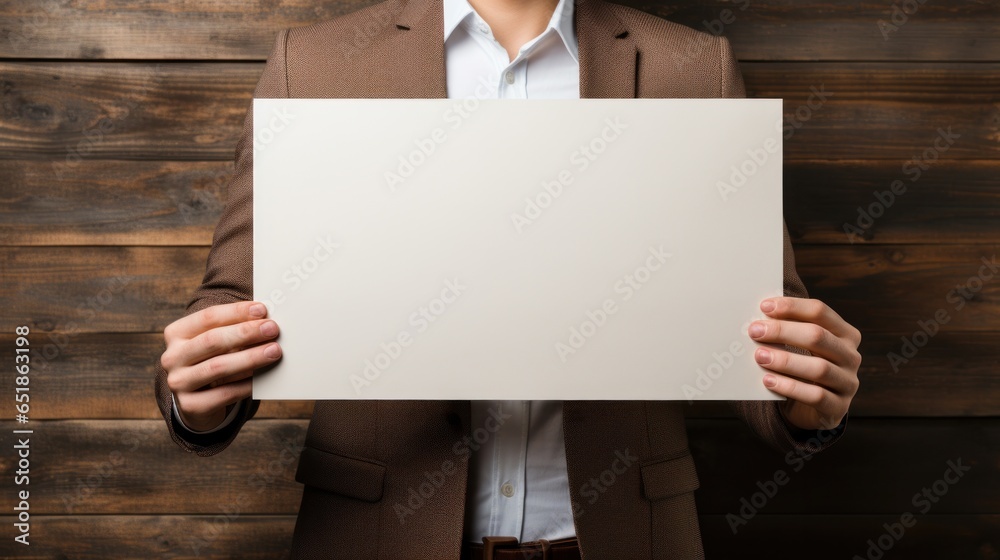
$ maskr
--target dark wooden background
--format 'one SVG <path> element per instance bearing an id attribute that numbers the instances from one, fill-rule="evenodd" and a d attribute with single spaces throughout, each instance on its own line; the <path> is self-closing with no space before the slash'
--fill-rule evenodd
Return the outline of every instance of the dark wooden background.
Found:
<path id="1" fill-rule="evenodd" d="M 220 211 L 237 137 L 264 59 L 278 30 L 337 16 L 370 3 L 364 0 L 0 0 L 0 336 L 2 380 L 0 556 L 51 558 L 281 558 L 286 553 L 301 493 L 288 452 L 301 444 L 312 403 L 266 402 L 227 452 L 209 459 L 184 453 L 171 442 L 153 401 L 152 378 L 164 326 L 178 316 L 201 276 L 212 230 Z M 897 541 L 885 558 L 1000 558 L 1000 277 L 983 283 L 960 310 L 948 293 L 967 284 L 1000 248 L 1000 0 L 899 0 L 896 30 L 878 27 L 893 15 L 893 1 L 744 0 L 695 2 L 627 0 L 630 5 L 702 29 L 729 8 L 736 19 L 723 28 L 740 58 L 750 97 L 784 97 L 787 120 L 800 125 L 786 142 L 786 218 L 797 249 L 800 272 L 814 296 L 824 299 L 864 333 L 862 382 L 845 440 L 800 468 L 764 447 L 720 406 L 691 408 L 690 432 L 703 483 L 698 495 L 705 545 L 710 558 L 860 558 L 905 511 L 918 512 L 911 497 L 941 478 L 952 460 L 972 468 Z M 12 364 L 13 330 L 19 324 L 29 325 L 36 358 L 32 379 L 31 548 L 13 544 Z M 780 470 L 791 479 L 734 535 L 725 519 Z M 907 363 L 892 368 L 888 356 L 941 309 L 950 319 Z M 907 187 L 859 238 L 843 230 L 899 178 Z M 928 152 L 942 128 L 961 135 L 944 153 Z M 933 159 L 915 182 L 906 162 L 926 156 Z M 809 98 L 814 88 L 831 94 L 825 102 Z"/>

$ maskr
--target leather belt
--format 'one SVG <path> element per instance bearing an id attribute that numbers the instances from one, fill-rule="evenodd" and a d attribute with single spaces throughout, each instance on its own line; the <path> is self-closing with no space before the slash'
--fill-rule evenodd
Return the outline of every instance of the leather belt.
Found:
<path id="1" fill-rule="evenodd" d="M 461 560 L 582 560 L 577 538 L 562 539 L 551 541 L 543 540 L 521 543 L 514 537 L 484 537 L 482 545 L 475 543 L 467 543 L 463 545 Z"/>

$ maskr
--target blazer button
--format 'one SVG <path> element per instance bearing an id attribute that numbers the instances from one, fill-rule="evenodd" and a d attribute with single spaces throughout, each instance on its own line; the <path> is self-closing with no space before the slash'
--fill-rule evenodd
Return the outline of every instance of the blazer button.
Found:
<path id="1" fill-rule="evenodd" d="M 451 412 L 446 415 L 446 420 L 449 425 L 456 428 L 461 426 L 461 420 L 460 415 L 454 412 Z"/>

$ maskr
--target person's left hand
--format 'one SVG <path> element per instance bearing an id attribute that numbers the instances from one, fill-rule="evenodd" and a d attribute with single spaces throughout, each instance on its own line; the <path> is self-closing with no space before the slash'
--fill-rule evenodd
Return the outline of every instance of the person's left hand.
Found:
<path id="1" fill-rule="evenodd" d="M 748 330 L 750 337 L 757 342 L 766 344 L 757 348 L 754 357 L 758 364 L 771 371 L 763 377 L 763 384 L 770 390 L 788 398 L 781 404 L 780 409 L 788 423 L 803 430 L 831 429 L 839 425 L 847 413 L 851 402 L 859 387 L 858 371 L 862 358 L 858 350 L 861 340 L 861 333 L 820 300 L 788 297 L 777 297 L 764 300 L 759 307 L 770 318 L 752 322 Z M 787 345 L 807 350 L 812 356 L 806 356 L 788 351 L 779 345 Z"/>

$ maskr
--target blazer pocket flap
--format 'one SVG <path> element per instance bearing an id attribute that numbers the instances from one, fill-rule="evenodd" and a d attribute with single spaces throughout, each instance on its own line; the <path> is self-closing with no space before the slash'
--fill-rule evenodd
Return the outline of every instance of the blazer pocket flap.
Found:
<path id="1" fill-rule="evenodd" d="M 700 485 L 695 468 L 693 458 L 689 453 L 676 458 L 661 460 L 641 466 L 641 476 L 645 497 L 650 500 L 660 500 L 696 490 Z"/>
<path id="2" fill-rule="evenodd" d="M 349 497 L 369 502 L 377 502 L 382 498 L 386 469 L 383 465 L 324 451 L 306 445 L 301 453 L 295 477 L 297 482 Z"/>

